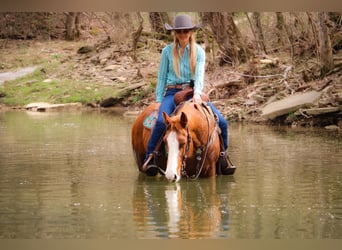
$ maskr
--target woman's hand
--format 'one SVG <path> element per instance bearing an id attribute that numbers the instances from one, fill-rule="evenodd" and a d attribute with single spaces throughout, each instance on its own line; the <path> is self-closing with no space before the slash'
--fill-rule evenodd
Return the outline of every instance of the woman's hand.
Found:
<path id="1" fill-rule="evenodd" d="M 200 94 L 197 93 L 193 95 L 193 99 L 194 103 L 200 103 L 198 104 L 202 103 L 202 99 Z"/>

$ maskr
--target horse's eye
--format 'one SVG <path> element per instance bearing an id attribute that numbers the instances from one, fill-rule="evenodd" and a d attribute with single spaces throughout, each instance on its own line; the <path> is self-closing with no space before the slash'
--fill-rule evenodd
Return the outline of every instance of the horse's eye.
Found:
<path id="1" fill-rule="evenodd" d="M 179 141 L 179 147 L 183 147 L 187 144 L 186 143 L 185 141 Z"/>

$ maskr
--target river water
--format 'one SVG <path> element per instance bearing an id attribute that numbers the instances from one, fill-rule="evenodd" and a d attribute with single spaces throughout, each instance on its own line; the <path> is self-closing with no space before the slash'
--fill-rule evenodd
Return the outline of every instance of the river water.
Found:
<path id="1" fill-rule="evenodd" d="M 229 129 L 230 151 L 231 157 L 237 168 L 234 176 L 219 176 L 213 179 L 201 179 L 194 181 L 182 180 L 178 183 L 170 183 L 161 177 L 146 177 L 137 171 L 131 150 L 130 135 L 133 119 L 118 115 L 93 112 L 63 113 L 39 113 L 18 111 L 0 112 L 0 238 L 35 239 L 47 238 L 62 239 L 160 239 L 164 238 L 209 239 L 342 239 L 342 181 L 341 177 L 342 157 L 342 140 L 341 133 L 315 129 L 293 129 L 255 125 L 231 124 Z"/>

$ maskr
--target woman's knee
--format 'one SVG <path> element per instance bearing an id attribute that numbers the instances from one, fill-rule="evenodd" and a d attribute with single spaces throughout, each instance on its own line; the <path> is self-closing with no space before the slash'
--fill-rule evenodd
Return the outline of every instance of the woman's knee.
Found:
<path id="1" fill-rule="evenodd" d="M 228 122 L 223 118 L 224 119 L 219 119 L 219 125 L 221 129 L 222 130 L 227 131 L 228 129 Z"/>
<path id="2" fill-rule="evenodd" d="M 158 129 L 164 129 L 165 125 L 164 122 L 163 117 L 158 117 L 157 121 L 156 119 L 155 127 Z"/>

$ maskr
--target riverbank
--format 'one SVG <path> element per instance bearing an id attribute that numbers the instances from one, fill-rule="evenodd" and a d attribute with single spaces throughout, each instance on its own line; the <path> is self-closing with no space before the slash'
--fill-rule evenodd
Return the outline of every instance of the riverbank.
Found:
<path id="1" fill-rule="evenodd" d="M 4 82 L 0 88 L 0 109 L 14 108 L 19 109 L 25 109 L 26 105 L 36 102 L 45 102 L 51 104 L 81 103 L 83 108 L 105 111 L 113 107 L 123 107 L 129 112 L 133 113 L 141 110 L 154 100 L 154 91 L 156 83 L 160 48 L 164 47 L 164 43 L 146 39 L 147 46 L 139 50 L 137 60 L 133 60 L 127 48 L 103 43 L 93 44 L 89 41 L 75 42 L 53 41 L 46 42 L 30 41 L 16 41 L 6 45 L 2 44 L 0 52 L 3 59 L 1 66 L 1 72 L 16 72 L 24 67 L 33 66 L 38 67 L 33 73 L 23 77 Z M 302 75 L 309 70 L 315 70 L 315 66 L 300 67 L 291 65 L 290 59 L 283 55 L 255 58 L 253 62 L 238 67 L 218 66 L 209 58 L 206 69 L 205 92 L 209 95 L 211 100 L 230 122 L 246 122 L 276 124 L 284 124 L 292 126 L 333 126 L 337 129 L 342 128 L 342 117 L 341 113 L 342 97 L 342 75 L 340 71 L 333 72 L 325 78 L 305 82 Z M 310 93 L 314 93 L 312 98 L 306 99 Z"/>

